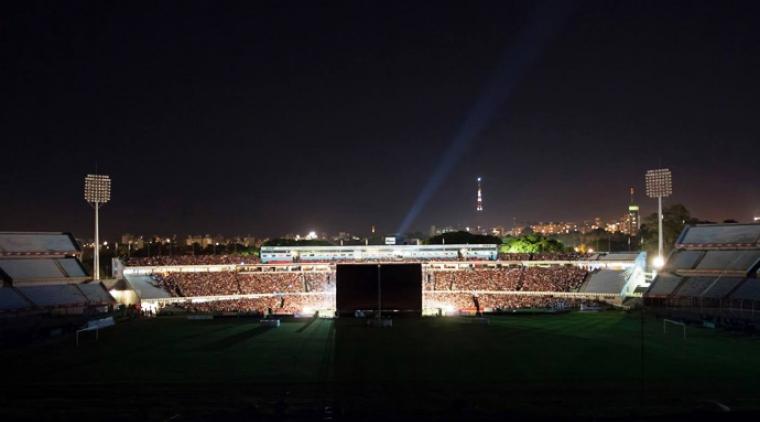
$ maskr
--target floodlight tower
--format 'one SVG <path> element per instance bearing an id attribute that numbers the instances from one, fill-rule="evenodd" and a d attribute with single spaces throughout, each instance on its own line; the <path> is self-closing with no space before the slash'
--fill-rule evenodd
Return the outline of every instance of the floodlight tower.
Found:
<path id="1" fill-rule="evenodd" d="M 482 179 L 481 177 L 477 177 L 477 193 L 476 208 L 476 212 L 482 212 L 483 210 L 482 193 L 482 188 L 481 183 Z"/>
<path id="2" fill-rule="evenodd" d="M 663 247 L 663 232 L 662 223 L 663 219 L 662 210 L 662 198 L 672 195 L 672 175 L 670 169 L 655 169 L 647 171 L 645 176 L 647 196 L 658 199 L 658 255 L 653 262 L 656 269 L 660 269 L 664 264 Z"/>
<path id="3" fill-rule="evenodd" d="M 110 201 L 111 182 L 110 177 L 106 175 L 88 174 L 85 178 L 85 183 L 84 194 L 86 201 L 94 207 L 95 213 L 93 267 L 93 275 L 95 280 L 100 280 L 99 255 L 99 207 Z"/>

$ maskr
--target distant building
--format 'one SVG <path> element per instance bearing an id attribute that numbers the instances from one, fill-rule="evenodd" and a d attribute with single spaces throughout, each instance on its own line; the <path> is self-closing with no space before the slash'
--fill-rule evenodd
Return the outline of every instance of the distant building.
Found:
<path id="1" fill-rule="evenodd" d="M 570 222 L 552 222 L 546 223 L 541 222 L 530 226 L 532 232 L 544 235 L 561 234 L 565 234 L 573 232 L 578 231 L 578 225 L 574 223 Z"/>
<path id="2" fill-rule="evenodd" d="M 625 226 L 623 232 L 633 236 L 637 235 L 640 229 L 640 217 L 639 206 L 635 202 L 634 193 L 634 189 L 632 186 L 630 189 L 630 201 L 628 207 L 627 221 Z"/>
<path id="3" fill-rule="evenodd" d="M 126 246 L 130 250 L 137 250 L 143 248 L 145 242 L 142 236 L 133 235 L 129 233 L 126 233 L 121 236 L 121 244 Z"/>
<path id="4" fill-rule="evenodd" d="M 211 235 L 208 234 L 204 235 L 200 235 L 188 236 L 186 239 L 186 245 L 191 246 L 197 243 L 202 247 L 206 247 L 214 244 L 214 240 Z"/>

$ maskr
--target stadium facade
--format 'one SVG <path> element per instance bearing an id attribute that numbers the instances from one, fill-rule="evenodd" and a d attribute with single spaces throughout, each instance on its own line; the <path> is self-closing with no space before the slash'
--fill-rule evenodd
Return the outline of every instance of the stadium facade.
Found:
<path id="1" fill-rule="evenodd" d="M 299 247 L 277 246 L 262 246 L 260 255 L 262 263 L 317 262 L 358 261 L 437 260 L 496 260 L 498 256 L 498 245 L 478 244 L 472 245 L 390 245 L 356 246 L 307 246 Z"/>

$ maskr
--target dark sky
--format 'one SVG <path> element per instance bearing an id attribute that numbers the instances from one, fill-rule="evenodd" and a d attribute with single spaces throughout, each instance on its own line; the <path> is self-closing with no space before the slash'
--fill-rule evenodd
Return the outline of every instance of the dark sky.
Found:
<path id="1" fill-rule="evenodd" d="M 411 227 L 426 230 L 430 224 L 465 224 L 472 221 L 476 176 L 484 177 L 486 218 L 489 224 L 617 216 L 626 210 L 629 186 L 637 186 L 644 212 L 653 211 L 654 202 L 643 198 L 643 171 L 661 166 L 673 169 L 675 195 L 668 201 L 684 203 L 696 216 L 716 220 L 734 218 L 745 221 L 760 211 L 760 77 L 759 2 L 657 1 L 579 2 L 558 20 L 553 6 L 541 7 L 532 2 L 284 2 L 44 2 L 3 3 L 0 21 L 0 137 L 2 144 L 0 230 L 63 230 L 89 236 L 92 212 L 82 198 L 83 176 L 97 168 L 113 178 L 113 200 L 102 212 L 102 229 L 108 237 L 120 233 L 248 233 L 270 235 L 309 230 L 366 232 L 372 223 L 383 233 L 396 230 L 468 118 L 484 118 L 482 128 L 472 135 Z M 534 56 L 516 75 L 504 71 L 503 59 L 528 54 Z M 486 114 L 475 106 L 488 95 L 499 99 Z M 533 27 L 547 35 L 544 44 L 523 35 Z M 512 85 L 509 92 L 492 92 L 504 88 L 493 79 Z"/>

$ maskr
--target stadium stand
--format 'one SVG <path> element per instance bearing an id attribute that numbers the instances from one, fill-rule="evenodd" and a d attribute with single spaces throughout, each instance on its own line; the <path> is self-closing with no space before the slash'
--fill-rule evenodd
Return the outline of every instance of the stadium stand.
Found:
<path id="1" fill-rule="evenodd" d="M 152 276 L 146 275 L 124 275 L 125 279 L 141 299 L 160 299 L 172 297 L 172 296 L 166 289 L 162 288 Z"/>
<path id="2" fill-rule="evenodd" d="M 713 277 L 711 285 L 708 286 L 702 294 L 702 298 L 716 299 L 720 299 L 725 297 L 736 288 L 739 284 L 743 282 L 745 278 L 737 277 L 722 277 Z"/>
<path id="3" fill-rule="evenodd" d="M 0 312 L 6 313 L 7 312 L 14 312 L 30 308 L 34 306 L 14 289 L 6 287 L 0 287 Z"/>
<path id="4" fill-rule="evenodd" d="M 676 240 L 676 248 L 670 255 L 666 265 L 645 294 L 645 304 L 653 306 L 659 315 L 676 315 L 682 319 L 699 321 L 708 319 L 712 322 L 719 322 L 725 325 L 760 325 L 760 281 L 757 274 L 760 266 L 760 224 L 711 224 L 686 227 Z"/>
<path id="5" fill-rule="evenodd" d="M 673 294 L 675 297 L 701 297 L 706 290 L 716 281 L 716 277 L 688 277 Z"/>
<path id="6" fill-rule="evenodd" d="M 83 268 L 76 258 L 65 258 L 61 259 L 49 258 L 10 258 L 10 259 L 0 259 L 0 269 L 17 284 L 29 281 L 36 282 L 58 282 L 70 278 L 86 278 L 87 276 Z"/>
<path id="7" fill-rule="evenodd" d="M 586 281 L 580 289 L 581 292 L 601 293 L 620 294 L 627 281 L 628 272 L 603 269 L 590 273 Z"/>
<path id="8" fill-rule="evenodd" d="M 89 303 L 96 304 L 106 304 L 111 303 L 112 299 L 108 292 L 101 283 L 84 283 L 76 286 L 84 295 Z"/>
<path id="9" fill-rule="evenodd" d="M 704 251 L 682 250 L 678 250 L 673 253 L 668 260 L 667 264 L 664 269 L 664 271 L 672 271 L 676 269 L 691 269 L 695 267 L 705 253 Z"/>
<path id="10" fill-rule="evenodd" d="M 25 286 L 16 288 L 21 294 L 28 298 L 34 303 L 39 306 L 53 307 L 74 306 L 82 306 L 87 304 L 87 297 L 73 285 L 65 284 L 61 285 Z"/>
<path id="11" fill-rule="evenodd" d="M 307 309 L 335 309 L 335 266 L 322 266 L 328 270 L 288 265 L 241 266 L 239 271 L 202 271 L 190 272 L 187 266 L 176 267 L 176 272 L 166 271 L 168 267 L 155 267 L 160 271 L 149 275 L 125 273 L 125 277 L 145 303 L 174 306 L 196 312 L 234 312 L 236 308 L 240 313 L 261 312 L 263 308 L 271 308 L 277 313 L 300 313 Z M 422 276 L 423 288 L 433 301 L 450 301 L 445 305 L 465 309 L 477 303 L 476 297 L 483 296 L 490 307 L 497 308 L 542 306 L 554 303 L 545 298 L 551 292 L 579 294 L 578 289 L 584 282 L 587 271 L 580 267 L 557 265 L 545 267 L 503 266 L 491 264 L 463 264 L 438 268 L 426 266 Z M 272 306 L 273 297 L 280 298 L 280 302 Z M 580 301 L 566 299 L 565 303 L 576 304 Z M 512 291 L 521 295 L 506 298 Z M 530 298 L 535 294 L 542 299 Z"/>
<path id="12" fill-rule="evenodd" d="M 747 301 L 751 301 L 755 302 L 760 301 L 760 279 L 752 278 L 748 279 L 737 288 L 731 295 L 731 299 L 736 300 Z"/>
<path id="13" fill-rule="evenodd" d="M 695 269 L 708 270 L 746 270 L 753 267 L 760 259 L 760 250 L 735 251 L 725 250 L 717 250 L 715 251 L 708 251 L 697 265 Z"/>
<path id="14" fill-rule="evenodd" d="M 8 232 L 0 232 L 0 256 L 14 256 L 21 255 L 30 256 L 34 255 L 43 256 L 51 255 L 64 256 L 73 256 L 79 254 L 81 250 L 74 238 L 70 233 L 50 233 Z"/>
<path id="15" fill-rule="evenodd" d="M 663 298 L 667 297 L 679 286 L 683 279 L 675 275 L 669 274 L 659 274 L 647 292 L 647 297 L 654 298 Z"/>
<path id="16" fill-rule="evenodd" d="M 114 304 L 114 300 L 105 288 L 100 282 L 91 282 L 78 258 L 81 249 L 69 233 L 34 233 L 2 232 L 0 236 L 0 272 L 4 285 L 0 299 L 0 311 L 15 311 L 25 309 L 33 309 L 39 312 L 52 312 L 58 309 L 66 309 L 68 313 L 96 312 Z"/>
<path id="17" fill-rule="evenodd" d="M 186 255 L 139 257 L 131 257 L 126 261 L 126 265 L 131 266 L 163 266 L 186 265 L 226 265 L 249 264 L 255 264 L 260 261 L 256 256 L 246 255 L 231 254 L 229 255 Z"/>

